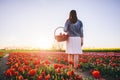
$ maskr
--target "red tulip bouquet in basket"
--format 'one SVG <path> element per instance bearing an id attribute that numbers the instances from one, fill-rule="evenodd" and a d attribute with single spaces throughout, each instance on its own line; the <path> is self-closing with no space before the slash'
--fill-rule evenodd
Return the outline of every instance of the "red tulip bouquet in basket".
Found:
<path id="1" fill-rule="evenodd" d="M 54 36 L 55 38 L 59 42 L 65 41 L 68 40 L 68 34 L 64 32 L 63 32 L 63 27 L 58 27 L 55 29 Z M 62 29 L 62 31 L 59 30 Z M 57 32 L 57 31 L 59 31 Z M 59 33 L 58 32 L 59 32 Z M 58 34 L 57 33 L 58 33 Z"/>

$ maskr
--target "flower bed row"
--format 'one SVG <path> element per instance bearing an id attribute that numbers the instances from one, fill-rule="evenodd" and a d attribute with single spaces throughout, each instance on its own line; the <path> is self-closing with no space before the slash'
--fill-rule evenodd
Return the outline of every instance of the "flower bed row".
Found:
<path id="1" fill-rule="evenodd" d="M 112 56 L 95 56 L 91 55 L 87 56 L 85 55 L 81 55 L 80 57 L 80 61 L 81 69 L 84 70 L 88 70 L 92 72 L 94 69 L 95 71 L 95 69 L 100 71 L 102 76 L 107 77 L 113 78 L 110 80 L 120 79 L 120 57 Z"/>
<path id="2" fill-rule="evenodd" d="M 6 69 L 5 75 L 7 80 L 81 80 L 83 79 L 81 75 L 76 75 L 71 67 L 67 66 L 69 65 L 73 65 L 73 62 L 68 62 L 67 59 L 68 55 L 64 53 L 56 53 L 48 52 L 50 53 L 43 52 L 31 53 L 27 53 L 23 52 L 25 53 L 10 53 L 7 65 L 9 65 L 9 69 L 7 71 Z M 120 78 L 120 58 L 119 56 L 107 55 L 100 55 L 86 54 L 88 55 L 81 54 L 83 55 L 79 55 L 79 62 L 78 67 L 83 71 L 89 71 L 94 78 L 101 78 L 101 76 L 106 78 L 109 77 L 109 80 L 119 80 Z"/>
<path id="3" fill-rule="evenodd" d="M 47 54 L 31 53 L 10 53 L 8 60 L 8 62 L 6 63 L 9 67 L 5 72 L 6 80 L 82 80 L 82 76 L 74 74 L 74 72 L 70 67 L 63 64 L 54 64 L 49 60 L 47 59 L 49 58 Z"/>
<path id="4" fill-rule="evenodd" d="M 107 53 L 109 55 L 107 55 L 103 53 L 103 55 L 101 52 L 101 55 L 98 55 L 94 54 L 94 55 L 89 53 L 85 54 L 83 54 L 79 55 L 79 63 L 78 67 L 81 69 L 83 70 L 81 71 L 88 71 L 92 74 L 90 75 L 94 75 L 91 73 L 95 70 L 99 71 L 100 72 L 100 76 L 99 77 L 96 78 L 100 78 L 101 75 L 102 77 L 109 78 L 109 80 L 119 80 L 120 78 L 120 57 L 118 56 L 110 55 L 115 53 L 113 53 L 113 52 L 109 54 Z M 73 64 L 73 62 L 70 62 L 68 63 L 66 59 L 67 59 L 67 54 L 63 54 L 59 55 L 54 55 L 54 60 L 59 63 L 65 64 Z M 99 52 L 98 54 L 100 54 Z"/>

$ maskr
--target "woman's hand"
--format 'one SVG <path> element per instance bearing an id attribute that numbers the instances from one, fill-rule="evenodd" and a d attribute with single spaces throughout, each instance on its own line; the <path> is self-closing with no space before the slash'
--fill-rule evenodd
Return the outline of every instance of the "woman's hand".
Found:
<path id="1" fill-rule="evenodd" d="M 83 46 L 83 38 L 81 38 L 81 46 Z"/>

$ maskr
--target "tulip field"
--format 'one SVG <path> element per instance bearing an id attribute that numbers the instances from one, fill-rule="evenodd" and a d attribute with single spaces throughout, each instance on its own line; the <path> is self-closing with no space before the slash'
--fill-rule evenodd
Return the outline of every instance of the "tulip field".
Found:
<path id="1" fill-rule="evenodd" d="M 76 74 L 76 70 L 73 69 L 73 62 L 68 62 L 67 57 L 69 56 L 64 52 L 42 52 L 38 51 L 34 52 L 27 51 L 29 52 L 9 52 L 8 60 L 6 64 L 7 67 L 8 65 L 8 69 L 5 70 L 3 74 L 4 74 L 5 78 L 3 79 L 8 80 L 120 80 L 120 52 L 83 52 L 83 54 L 80 54 L 79 57 L 79 62 L 77 72 Z M 83 77 L 82 72 L 88 72 L 89 76 L 85 77 Z M 4 80 L 2 79 L 0 79 L 0 80 Z M 2 54 L 1 52 L 0 55 Z"/>

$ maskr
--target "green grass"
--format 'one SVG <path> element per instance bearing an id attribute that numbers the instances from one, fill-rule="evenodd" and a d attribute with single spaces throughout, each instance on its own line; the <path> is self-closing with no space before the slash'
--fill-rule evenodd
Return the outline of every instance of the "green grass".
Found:
<path id="1" fill-rule="evenodd" d="M 0 58 L 1 58 L 9 52 L 9 51 L 4 49 L 0 49 L 0 53 L 3 53 L 1 54 L 0 54 Z"/>
<path id="2" fill-rule="evenodd" d="M 120 48 L 83 48 L 83 52 L 120 52 Z"/>
<path id="3" fill-rule="evenodd" d="M 41 51 L 52 52 L 65 52 L 65 50 L 47 50 L 33 49 L 32 50 L 26 49 L 12 49 L 8 50 L 4 49 L 0 49 L 0 52 L 8 53 L 9 52 L 34 52 L 39 51 L 37 52 Z M 120 48 L 83 48 L 83 52 L 120 52 Z"/>
<path id="4" fill-rule="evenodd" d="M 1 55 L 0 53 L 0 58 L 1 58 L 7 53 L 2 53 Z"/>

